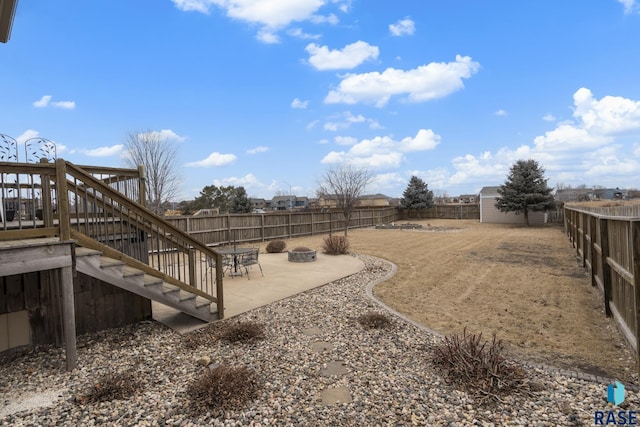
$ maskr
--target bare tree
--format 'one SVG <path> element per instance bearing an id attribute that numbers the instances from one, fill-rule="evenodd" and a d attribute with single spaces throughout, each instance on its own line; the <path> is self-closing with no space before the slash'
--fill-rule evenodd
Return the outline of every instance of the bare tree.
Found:
<path id="1" fill-rule="evenodd" d="M 366 188 L 366 186 L 372 182 L 372 177 L 366 169 L 359 169 L 348 163 L 333 164 L 326 172 L 319 184 L 318 197 L 328 200 L 334 201 L 338 209 L 342 210 L 345 220 L 345 226 L 344 235 L 347 236 L 348 226 L 354 209 L 359 200 Z"/>
<path id="2" fill-rule="evenodd" d="M 177 196 L 180 190 L 181 178 L 177 162 L 177 150 L 171 141 L 163 137 L 157 132 L 149 131 L 145 132 L 130 132 L 127 137 L 125 162 L 128 167 L 136 168 L 140 165 L 144 166 L 146 183 L 146 199 L 148 208 L 158 214 L 162 214 L 164 204 Z"/>

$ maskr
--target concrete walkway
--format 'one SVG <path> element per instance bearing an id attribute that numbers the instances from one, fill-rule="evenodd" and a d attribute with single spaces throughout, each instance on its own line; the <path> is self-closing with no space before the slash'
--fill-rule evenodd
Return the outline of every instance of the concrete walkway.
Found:
<path id="1" fill-rule="evenodd" d="M 287 253 L 274 254 L 262 253 L 258 257 L 264 273 L 264 278 L 260 272 L 260 268 L 256 265 L 249 268 L 249 279 L 245 274 L 241 277 L 234 277 L 224 276 L 224 294 L 225 318 L 229 318 L 248 311 L 294 295 L 356 273 L 364 269 L 364 263 L 355 257 L 348 255 L 333 256 L 317 253 L 317 261 L 304 263 L 289 262 Z M 199 328 L 208 324 L 161 304 L 153 302 L 153 319 L 181 333 L 185 333 Z"/>

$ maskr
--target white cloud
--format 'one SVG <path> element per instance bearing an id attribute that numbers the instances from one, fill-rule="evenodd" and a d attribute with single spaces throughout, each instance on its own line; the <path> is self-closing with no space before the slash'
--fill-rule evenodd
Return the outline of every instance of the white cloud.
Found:
<path id="1" fill-rule="evenodd" d="M 538 161 L 546 171 L 546 176 L 552 186 L 559 182 L 572 185 L 580 184 L 628 187 L 637 186 L 637 178 L 640 167 L 640 143 L 622 143 L 622 141 L 636 140 L 640 139 L 640 102 L 622 97 L 606 96 L 600 99 L 594 98 L 590 90 L 581 88 L 574 93 L 573 120 L 560 122 L 552 129 L 534 138 L 532 145 L 523 145 L 515 149 L 505 147 L 495 152 L 485 152 L 478 155 L 468 155 L 456 157 L 452 162 L 454 172 L 447 178 L 445 187 L 475 185 L 479 187 L 487 185 L 497 185 L 505 181 L 510 165 L 520 159 L 533 159 Z"/>
<path id="2" fill-rule="evenodd" d="M 311 39 L 313 40 L 318 39 L 322 36 L 318 34 L 310 34 L 303 31 L 302 29 L 298 28 L 294 28 L 287 31 L 287 34 L 293 37 L 294 37 L 307 40 Z"/>
<path id="3" fill-rule="evenodd" d="M 547 114 L 542 117 L 542 120 L 550 122 L 553 122 L 557 120 L 555 116 L 551 114 Z"/>
<path id="4" fill-rule="evenodd" d="M 265 152 L 269 151 L 269 147 L 263 146 L 259 146 L 254 148 L 253 148 L 246 151 L 246 153 L 251 155 Z"/>
<path id="5" fill-rule="evenodd" d="M 347 145 L 349 146 L 354 145 L 358 142 L 357 138 L 353 137 L 345 136 L 335 136 L 334 141 L 339 145 Z"/>
<path id="6" fill-rule="evenodd" d="M 375 119 L 367 118 L 360 114 L 356 115 L 352 114 L 349 110 L 342 113 L 332 116 L 331 119 L 336 119 L 328 121 L 323 125 L 323 129 L 327 131 L 331 131 L 335 132 L 339 130 L 343 130 L 349 128 L 352 124 L 365 123 L 369 123 L 369 128 L 374 129 L 381 129 L 382 127 Z"/>
<path id="7" fill-rule="evenodd" d="M 327 22 L 331 22 L 338 18 L 330 16 L 322 17 L 315 13 L 326 4 L 326 0 L 172 0 L 177 8 L 184 11 L 192 11 L 209 14 L 213 7 L 218 7 L 225 11 L 228 17 L 253 24 L 257 24 L 261 26 L 256 37 L 260 41 L 266 43 L 279 43 L 279 38 L 274 32 L 287 26 L 293 22 L 301 22 L 311 20 Z"/>
<path id="8" fill-rule="evenodd" d="M 116 144 L 118 145 L 101 147 L 93 149 L 83 149 L 78 151 L 84 154 L 91 157 L 107 157 L 117 155 L 122 152 L 124 148 L 124 144 Z"/>
<path id="9" fill-rule="evenodd" d="M 48 106 L 53 96 L 49 95 L 43 95 L 40 100 L 33 102 L 33 106 L 37 108 L 43 108 Z"/>
<path id="10" fill-rule="evenodd" d="M 636 1 L 637 0 L 618 0 L 624 7 L 624 13 L 626 14 L 630 14 L 638 10 L 638 5 Z"/>
<path id="11" fill-rule="evenodd" d="M 414 34 L 415 30 L 415 25 L 414 21 L 409 18 L 405 18 L 396 22 L 395 24 L 389 24 L 389 30 L 393 36 L 399 36 L 410 35 Z"/>
<path id="12" fill-rule="evenodd" d="M 420 129 L 417 133 L 415 137 L 406 137 L 399 141 L 395 140 L 389 136 L 377 137 L 370 139 L 364 139 L 352 145 L 348 151 L 332 151 L 323 158 L 321 163 L 334 163 L 347 161 L 359 167 L 364 167 L 372 169 L 377 169 L 394 168 L 399 167 L 404 160 L 404 153 L 432 150 L 437 146 L 440 141 L 440 136 L 436 134 L 431 130 Z"/>
<path id="13" fill-rule="evenodd" d="M 327 70 L 350 69 L 354 68 L 368 60 L 377 59 L 379 52 L 379 48 L 362 41 L 358 41 L 351 44 L 347 45 L 341 50 L 331 50 L 326 46 L 320 46 L 313 43 L 309 44 L 305 49 L 309 54 L 309 63 L 315 68 L 319 70 Z"/>
<path id="14" fill-rule="evenodd" d="M 310 17 L 310 21 L 315 24 L 322 24 L 327 23 L 331 25 L 336 25 L 339 23 L 339 19 L 335 14 L 331 13 L 331 14 L 325 16 L 321 15 L 313 15 Z"/>
<path id="15" fill-rule="evenodd" d="M 260 30 L 257 34 L 256 36 L 257 40 L 258 40 L 266 44 L 276 44 L 280 43 L 280 38 L 278 35 L 271 31 L 267 30 Z"/>
<path id="16" fill-rule="evenodd" d="M 31 129 L 29 129 L 23 133 L 17 137 L 16 136 L 16 141 L 20 144 L 24 144 L 28 139 L 35 138 L 39 136 L 39 132 L 35 130 Z"/>
<path id="17" fill-rule="evenodd" d="M 74 101 L 51 101 L 53 96 L 49 95 L 44 95 L 38 101 L 33 102 L 33 106 L 37 108 L 44 108 L 50 106 L 55 108 L 70 109 L 74 109 L 76 105 Z"/>
<path id="18" fill-rule="evenodd" d="M 601 134 L 617 134 L 640 130 L 640 101 L 636 101 L 616 96 L 606 96 L 599 100 L 594 99 L 590 90 L 585 88 L 580 88 L 574 95 L 574 117 L 580 121 L 583 127 L 591 132 L 595 132 Z"/>
<path id="19" fill-rule="evenodd" d="M 242 177 L 229 177 L 221 179 L 214 179 L 213 184 L 217 186 L 233 186 L 237 187 L 242 186 L 246 188 L 244 189 L 250 188 L 263 187 L 264 185 L 259 182 L 256 176 L 251 173 L 249 173 Z"/>
<path id="20" fill-rule="evenodd" d="M 497 116 L 506 116 L 507 114 L 506 110 L 500 109 L 498 110 L 494 113 Z"/>
<path id="21" fill-rule="evenodd" d="M 187 163 L 185 166 L 190 167 L 211 167 L 224 166 L 233 163 L 237 158 L 237 156 L 230 154 L 222 154 L 217 152 L 213 152 L 206 158 L 202 160 Z"/>
<path id="22" fill-rule="evenodd" d="M 291 107 L 295 109 L 306 109 L 308 106 L 309 102 L 308 100 L 302 101 L 300 99 L 296 98 L 291 102 Z"/>
<path id="23" fill-rule="evenodd" d="M 443 63 L 430 63 L 408 71 L 390 68 L 381 73 L 375 72 L 360 74 L 347 74 L 340 83 L 338 88 L 329 92 L 325 99 L 325 103 L 338 103 L 355 104 L 360 102 L 374 104 L 380 107 L 385 106 L 392 96 L 406 95 L 406 101 L 417 102 L 422 102 L 444 97 L 464 87 L 463 80 L 469 78 L 478 71 L 480 64 L 473 61 L 470 57 L 457 55 L 455 62 Z"/>
<path id="24" fill-rule="evenodd" d="M 141 137 L 148 136 L 151 138 L 161 140 L 169 140 L 178 142 L 182 142 L 186 140 L 186 137 L 181 136 L 177 134 L 171 129 L 163 129 L 159 131 L 144 132 L 139 134 Z"/>

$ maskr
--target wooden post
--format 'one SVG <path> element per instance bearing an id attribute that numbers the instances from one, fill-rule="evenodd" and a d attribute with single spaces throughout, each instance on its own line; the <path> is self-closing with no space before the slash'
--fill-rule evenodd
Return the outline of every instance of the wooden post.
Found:
<path id="1" fill-rule="evenodd" d="M 587 250 L 587 225 L 590 223 L 589 218 L 591 217 L 584 213 L 581 213 L 582 233 L 582 260 L 583 268 L 587 267 L 586 266 Z"/>
<path id="2" fill-rule="evenodd" d="M 311 235 L 313 236 L 315 233 L 315 219 L 314 214 L 315 213 L 311 212 Z"/>
<path id="3" fill-rule="evenodd" d="M 640 221 L 630 221 L 631 230 L 632 262 L 633 281 L 635 301 L 635 322 L 636 344 L 636 358 L 638 371 L 640 374 Z"/>
<path id="4" fill-rule="evenodd" d="M 53 227 L 53 208 L 51 198 L 51 188 L 50 179 L 49 175 L 41 175 L 42 195 L 42 216 L 44 227 Z M 41 158 L 40 161 L 42 163 L 48 163 L 48 160 L 45 158 Z"/>
<path id="5" fill-rule="evenodd" d="M 188 262 L 189 284 L 192 286 L 197 288 L 196 269 L 196 250 L 191 246 L 188 250 Z"/>
<path id="6" fill-rule="evenodd" d="M 611 268 L 608 262 L 609 252 L 608 227 L 608 220 L 602 218 L 598 218 L 600 230 L 601 253 L 601 257 L 600 261 L 602 266 L 603 276 L 602 278 L 604 291 L 604 301 L 606 316 L 611 318 L 612 314 L 609 302 L 611 299 L 612 288 Z"/>
<path id="7" fill-rule="evenodd" d="M 217 252 L 215 257 L 216 261 L 216 291 L 217 305 L 218 319 L 224 319 L 224 309 L 223 286 L 223 255 Z"/>
<path id="8" fill-rule="evenodd" d="M 138 182 L 139 190 L 138 188 L 139 194 L 139 204 L 146 207 L 146 184 L 145 169 L 143 165 L 139 165 L 138 168 Z"/>
<path id="9" fill-rule="evenodd" d="M 66 176 L 66 162 L 62 159 L 56 159 L 56 184 L 58 200 L 59 228 L 60 226 L 60 240 L 65 241 L 71 239 L 70 230 L 70 222 L 69 211 L 68 194 Z"/>
<path id="10" fill-rule="evenodd" d="M 265 225 L 264 223 L 265 219 L 265 215 L 263 214 L 260 215 L 261 221 L 261 241 L 264 242 L 265 240 Z"/>
<path id="11" fill-rule="evenodd" d="M 60 279 L 62 295 L 64 334 L 65 338 L 66 354 L 67 370 L 71 371 L 77 367 L 76 333 L 74 299 L 72 266 L 60 268 Z"/>
<path id="12" fill-rule="evenodd" d="M 289 237 L 290 240 L 292 237 L 292 216 L 290 212 L 288 215 L 288 225 L 289 233 L 288 231 Z"/>

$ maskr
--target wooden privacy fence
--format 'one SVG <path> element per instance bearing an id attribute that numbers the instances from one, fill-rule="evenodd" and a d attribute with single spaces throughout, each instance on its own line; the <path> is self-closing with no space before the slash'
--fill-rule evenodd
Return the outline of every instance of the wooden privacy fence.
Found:
<path id="1" fill-rule="evenodd" d="M 480 213 L 479 204 L 472 204 L 446 205 L 436 205 L 428 209 L 408 209 L 400 211 L 401 220 L 410 219 L 480 219 Z"/>
<path id="2" fill-rule="evenodd" d="M 344 217 L 342 211 L 331 211 L 329 212 L 295 212 L 260 214 L 234 214 L 211 216 L 191 216 L 167 217 L 166 221 L 189 234 L 207 245 L 222 245 L 237 242 L 254 242 L 278 239 L 283 239 L 329 233 L 339 233 L 344 231 L 345 225 Z M 348 229 L 368 227 L 383 223 L 397 221 L 399 216 L 397 208 L 390 207 L 374 209 L 358 209 L 353 212 Z"/>
<path id="3" fill-rule="evenodd" d="M 565 229 L 585 267 L 590 271 L 592 284 L 599 287 L 603 294 L 606 316 L 613 317 L 627 340 L 633 348 L 636 359 L 640 361 L 640 291 L 640 217 L 634 216 L 606 215 L 585 210 L 578 206 L 565 206 Z"/>

